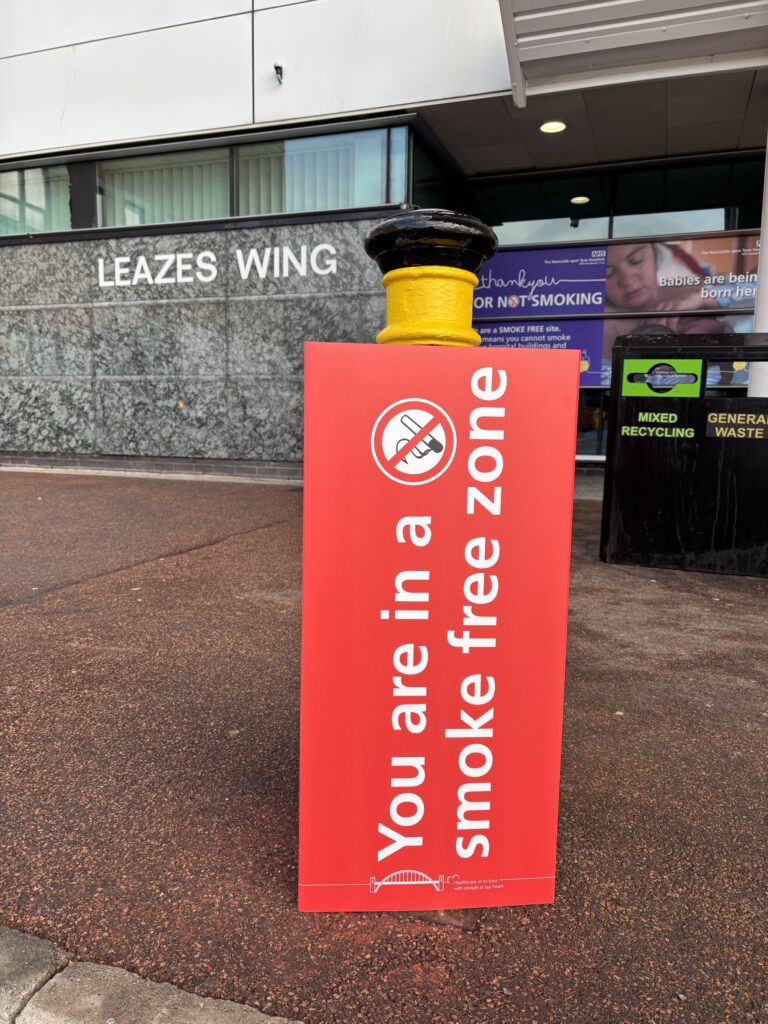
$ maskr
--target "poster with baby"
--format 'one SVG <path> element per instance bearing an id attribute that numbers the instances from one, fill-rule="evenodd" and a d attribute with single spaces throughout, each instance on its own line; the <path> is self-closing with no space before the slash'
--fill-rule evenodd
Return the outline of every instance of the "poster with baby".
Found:
<path id="1" fill-rule="evenodd" d="M 627 334 L 731 334 L 752 330 L 760 240 L 757 234 L 730 234 L 694 238 L 621 240 L 585 245 L 502 250 L 485 265 L 475 297 L 474 324 L 488 346 L 581 349 L 581 386 L 604 386 L 610 383 L 611 350 L 617 337 Z M 746 384 L 746 367 L 725 369 L 718 379 L 723 384 Z"/>

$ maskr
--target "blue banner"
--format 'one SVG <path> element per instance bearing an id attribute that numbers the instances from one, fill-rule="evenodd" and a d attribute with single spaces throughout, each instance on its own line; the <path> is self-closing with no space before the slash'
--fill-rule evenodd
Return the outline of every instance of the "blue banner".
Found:
<path id="1" fill-rule="evenodd" d="M 475 292 L 473 322 L 485 345 L 498 347 L 573 348 L 581 350 L 582 386 L 606 386 L 610 383 L 611 353 L 616 337 L 629 333 L 686 335 L 699 333 L 727 335 L 752 330 L 760 240 L 755 233 L 667 240 L 652 239 L 627 240 L 617 239 L 590 245 L 501 250 L 483 266 Z M 709 383 L 743 384 L 747 370 L 741 366 L 721 368 L 712 363 Z"/>
<path id="2" fill-rule="evenodd" d="M 607 247 L 594 246 L 508 251 L 500 251 L 483 267 L 474 296 L 474 316 L 476 320 L 497 318 L 501 316 L 534 317 L 546 315 L 601 314 L 605 308 L 605 292 Z"/>
<path id="3" fill-rule="evenodd" d="M 604 383 L 602 367 L 603 329 L 603 320 L 565 320 L 529 322 L 498 321 L 475 321 L 474 327 L 480 334 L 484 346 L 495 347 L 538 348 L 551 349 L 566 348 L 581 349 L 581 386 L 599 386 Z"/>

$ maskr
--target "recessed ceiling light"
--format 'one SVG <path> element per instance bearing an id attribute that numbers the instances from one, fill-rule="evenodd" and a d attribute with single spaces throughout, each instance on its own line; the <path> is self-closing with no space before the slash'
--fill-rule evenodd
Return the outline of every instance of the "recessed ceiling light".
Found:
<path id="1" fill-rule="evenodd" d="M 571 198 L 570 200 L 571 204 L 582 205 L 590 202 L 590 198 L 586 196 L 582 195 L 578 195 Z"/>
<path id="2" fill-rule="evenodd" d="M 566 125 L 563 121 L 554 120 L 542 123 L 539 130 L 544 133 L 553 134 L 561 132 L 566 129 Z"/>

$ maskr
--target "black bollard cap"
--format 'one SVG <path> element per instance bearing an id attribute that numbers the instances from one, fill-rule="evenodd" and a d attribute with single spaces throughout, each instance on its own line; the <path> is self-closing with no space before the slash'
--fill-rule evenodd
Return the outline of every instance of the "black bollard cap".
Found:
<path id="1" fill-rule="evenodd" d="M 476 273 L 485 261 L 495 253 L 498 247 L 498 240 L 494 232 L 479 220 L 471 216 L 440 209 L 416 209 L 401 212 L 375 225 L 368 233 L 365 243 L 365 252 L 377 262 L 382 274 L 400 268 L 426 266 L 446 266 L 458 268 Z"/>

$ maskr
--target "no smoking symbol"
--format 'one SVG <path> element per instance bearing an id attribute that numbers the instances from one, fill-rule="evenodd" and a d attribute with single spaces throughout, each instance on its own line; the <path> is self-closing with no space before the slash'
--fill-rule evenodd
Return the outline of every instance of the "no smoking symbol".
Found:
<path id="1" fill-rule="evenodd" d="M 410 398 L 395 403 L 383 411 L 375 423 L 371 438 L 372 454 L 377 465 L 388 478 L 402 484 L 417 485 L 428 483 L 436 479 L 446 471 L 454 458 L 456 447 L 456 434 L 454 426 L 446 412 L 434 403 L 422 399 Z"/>

